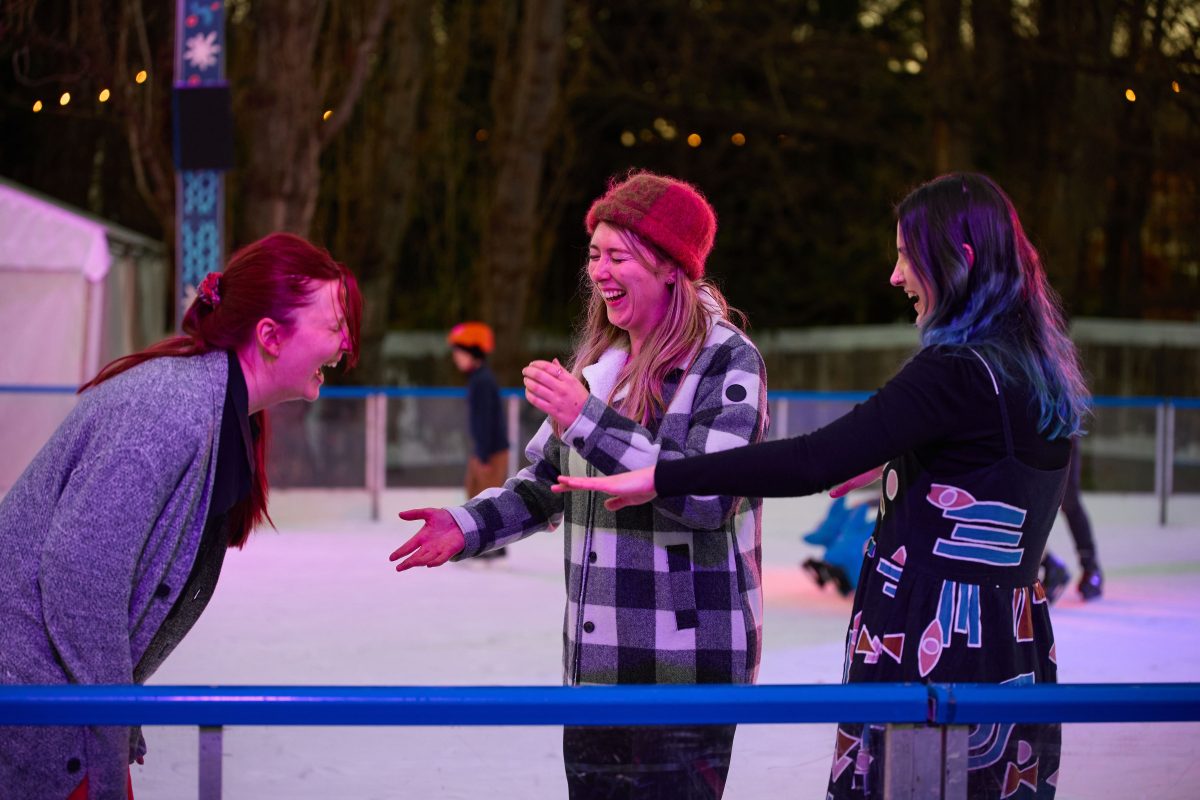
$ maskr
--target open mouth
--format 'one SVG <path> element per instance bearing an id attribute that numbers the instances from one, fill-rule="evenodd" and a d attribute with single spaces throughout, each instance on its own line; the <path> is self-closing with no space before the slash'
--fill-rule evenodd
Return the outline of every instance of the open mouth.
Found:
<path id="1" fill-rule="evenodd" d="M 342 358 L 340 356 L 332 360 L 323 364 L 314 371 L 314 375 L 319 381 L 324 382 L 324 370 L 335 368 Z"/>
<path id="2" fill-rule="evenodd" d="M 600 292 L 605 302 L 610 304 L 617 302 L 626 296 L 626 292 L 624 290 L 614 289 L 601 289 Z"/>

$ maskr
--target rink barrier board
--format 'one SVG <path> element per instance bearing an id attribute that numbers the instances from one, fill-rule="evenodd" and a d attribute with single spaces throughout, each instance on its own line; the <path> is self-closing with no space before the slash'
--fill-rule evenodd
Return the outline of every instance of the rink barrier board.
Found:
<path id="1" fill-rule="evenodd" d="M 364 487 L 370 495 L 371 518 L 377 521 L 381 518 L 382 494 L 387 488 L 387 403 L 389 399 L 462 398 L 466 396 L 466 387 L 437 387 L 333 386 L 322 389 L 322 397 L 328 399 L 362 399 L 366 410 L 365 474 Z M 1091 398 L 1093 408 L 1155 409 L 1154 468 L 1154 495 L 1157 499 L 1158 525 L 1167 526 L 1170 514 L 1170 499 L 1174 491 L 1176 410 L 1200 410 L 1200 397 L 1149 396 L 1139 397 L 1099 396 Z M 789 403 L 858 403 L 871 396 L 871 392 L 842 392 L 778 390 L 767 392 L 772 408 L 771 438 L 788 438 Z M 525 392 L 519 388 L 505 388 L 500 391 L 506 402 L 506 419 L 509 430 L 520 431 L 520 411 Z M 0 385 L 0 394 L 74 394 L 76 387 L 57 385 L 15 385 Z M 510 447 L 507 474 L 516 474 L 522 464 L 520 447 Z"/>

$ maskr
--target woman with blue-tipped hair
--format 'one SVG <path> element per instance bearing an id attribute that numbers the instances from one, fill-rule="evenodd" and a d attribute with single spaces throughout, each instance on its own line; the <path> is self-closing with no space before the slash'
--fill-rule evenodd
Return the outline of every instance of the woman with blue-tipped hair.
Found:
<path id="1" fill-rule="evenodd" d="M 681 494 L 801 495 L 883 479 L 879 519 L 865 552 L 846 641 L 844 680 L 851 682 L 979 682 L 1024 684 L 1056 682 L 1056 656 L 1046 594 L 1037 579 L 1040 559 L 1064 493 L 1072 438 L 1079 435 L 1089 398 L 1057 298 L 1007 196 L 990 178 L 976 174 L 950 174 L 918 187 L 897 206 L 897 259 L 890 281 L 913 299 L 923 347 L 886 385 L 843 417 L 808 435 L 679 460 L 608 478 L 560 477 L 560 489 L 601 490 L 616 495 L 605 503 L 611 509 Z M 1061 734 L 1060 725 L 979 725 L 970 732 L 967 788 L 971 797 L 1053 796 L 1057 782 Z M 844 723 L 838 727 L 829 788 L 830 798 L 882 797 L 883 726 Z"/>

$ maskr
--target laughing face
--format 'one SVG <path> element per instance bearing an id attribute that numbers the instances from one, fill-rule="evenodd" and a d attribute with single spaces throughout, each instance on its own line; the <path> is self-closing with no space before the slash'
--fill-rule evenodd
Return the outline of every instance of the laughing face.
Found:
<path id="1" fill-rule="evenodd" d="M 316 400 L 324 381 L 323 370 L 337 365 L 345 353 L 350 352 L 350 339 L 341 297 L 341 283 L 335 280 L 320 283 L 311 294 L 307 303 L 297 309 L 293 317 L 291 330 L 282 344 L 276 369 L 288 399 Z"/>
<path id="2" fill-rule="evenodd" d="M 927 286 L 911 263 L 899 224 L 897 224 L 896 234 L 897 260 L 890 281 L 891 285 L 903 289 L 906 295 L 913 301 L 916 314 L 915 323 L 920 327 L 933 307 L 934 299 L 931 289 Z"/>
<path id="3" fill-rule="evenodd" d="M 604 301 L 609 322 L 629 334 L 634 352 L 665 316 L 670 303 L 671 293 L 670 285 L 676 278 L 677 269 L 670 268 L 657 273 L 641 262 L 618 230 L 605 223 L 600 223 L 595 229 L 589 248 L 588 274 L 596 291 Z"/>

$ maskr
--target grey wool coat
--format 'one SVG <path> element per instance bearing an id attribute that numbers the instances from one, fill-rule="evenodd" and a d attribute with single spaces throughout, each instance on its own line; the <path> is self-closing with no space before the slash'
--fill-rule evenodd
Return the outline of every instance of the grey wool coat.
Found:
<path id="1" fill-rule="evenodd" d="M 171 610 L 190 573 L 204 529 L 214 475 L 228 375 L 227 353 L 219 350 L 195 357 L 151 359 L 83 393 L 73 410 L 0 503 L 0 684 L 129 684 L 152 673 L 162 663 L 141 663 L 149 644 Z M 123 799 L 134 731 L 124 727 L 0 727 L 0 798 L 63 800 L 87 774 L 90 800 Z"/>
<path id="2" fill-rule="evenodd" d="M 713 324 L 701 349 L 687 368 L 673 370 L 664 384 L 665 413 L 649 429 L 623 416 L 606 403 L 628 354 L 612 348 L 582 371 L 591 395 L 576 420 L 558 437 L 547 420 L 525 448 L 530 464 L 500 488 L 488 489 L 461 507 L 448 509 L 464 533 L 466 547 L 456 558 L 467 558 L 562 524 L 566 586 L 563 665 L 566 684 L 640 684 L 753 683 L 759 666 L 762 635 L 761 553 L 761 499 L 726 496 L 657 498 L 652 503 L 611 512 L 603 506 L 603 497 L 591 492 L 552 493 L 558 475 L 616 474 L 670 460 L 747 445 L 763 439 L 768 421 L 765 366 L 757 348 L 739 331 L 724 322 Z"/>

